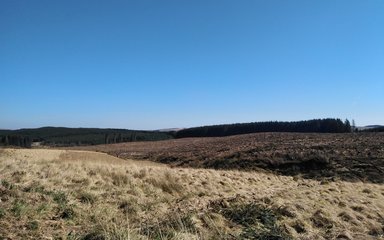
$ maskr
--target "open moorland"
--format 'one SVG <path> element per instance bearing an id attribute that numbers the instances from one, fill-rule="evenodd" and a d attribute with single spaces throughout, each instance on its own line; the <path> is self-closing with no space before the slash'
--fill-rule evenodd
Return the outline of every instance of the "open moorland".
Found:
<path id="1" fill-rule="evenodd" d="M 113 144 L 90 147 L 86 150 L 52 149 L 0 149 L 0 239 L 86 239 L 91 240 L 112 239 L 298 239 L 384 239 L 384 187 L 381 173 L 383 169 L 383 134 L 315 134 L 267 133 L 243 135 L 221 138 L 193 138 L 156 142 Z"/>
<path id="2" fill-rule="evenodd" d="M 384 133 L 352 133 L 348 134 L 312 133 L 257 133 L 224 137 L 202 138 L 190 138 L 153 142 L 139 142 L 92 146 L 81 148 L 88 150 L 101 151 L 120 158 L 129 159 L 144 159 L 168 164 L 172 166 L 200 168 L 228 169 L 265 171 L 287 175 L 299 175 L 306 178 L 319 179 L 340 179 L 348 181 L 358 181 L 378 183 L 384 183 Z"/>

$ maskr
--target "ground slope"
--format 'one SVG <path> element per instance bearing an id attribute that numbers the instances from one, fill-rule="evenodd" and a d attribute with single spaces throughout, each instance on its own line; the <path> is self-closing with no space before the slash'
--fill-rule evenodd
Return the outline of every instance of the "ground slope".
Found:
<path id="1" fill-rule="evenodd" d="M 294 176 L 300 175 L 304 177 L 318 180 L 336 178 L 347 181 L 360 181 L 378 183 L 384 183 L 384 133 L 357 133 L 331 134 L 309 133 L 258 133 L 226 137 L 206 138 L 191 138 L 153 142 L 138 142 L 84 147 L 83 149 L 101 151 L 121 158 L 132 159 L 145 159 L 169 164 L 170 166 L 201 168 L 250 170 L 265 171 Z"/>
<path id="2" fill-rule="evenodd" d="M 383 237 L 384 219 L 384 186 L 380 184 L 340 181 L 319 181 L 297 177 L 276 175 L 268 173 L 202 169 L 173 168 L 163 165 L 125 160 L 99 153 L 82 151 L 31 149 L 2 149 L 0 153 L 0 239 L 209 239 L 377 239 Z"/>

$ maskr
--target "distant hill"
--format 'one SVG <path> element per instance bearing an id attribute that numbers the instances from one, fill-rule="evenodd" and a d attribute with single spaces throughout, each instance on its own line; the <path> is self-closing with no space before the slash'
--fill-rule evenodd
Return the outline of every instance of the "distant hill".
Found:
<path id="1" fill-rule="evenodd" d="M 84 128 L 46 127 L 30 129 L 8 130 L 0 130 L 0 145 L 11 145 L 24 147 L 28 147 L 34 144 L 53 146 L 78 146 L 104 144 L 140 141 L 153 141 L 164 140 L 174 138 L 197 137 L 217 137 L 262 132 L 309 132 L 336 133 L 351 132 L 351 127 L 348 120 L 344 121 L 337 119 L 328 118 L 326 119 L 316 119 L 303 121 L 287 122 L 280 122 L 276 121 L 228 124 L 198 127 L 182 129 L 178 128 L 172 128 L 149 131 L 122 129 Z"/>
<path id="2" fill-rule="evenodd" d="M 375 128 L 384 127 L 383 125 L 369 125 L 365 126 L 365 128 Z"/>
<path id="3" fill-rule="evenodd" d="M 343 121 L 340 119 L 326 118 L 328 119 L 317 119 L 301 121 L 285 122 L 272 121 L 266 122 L 240 123 L 197 127 L 184 129 L 176 132 L 175 134 L 176 138 L 193 137 L 218 137 L 262 132 L 305 132 L 334 133 L 338 133 L 351 132 L 351 126 L 349 120 Z"/>
<path id="4" fill-rule="evenodd" d="M 0 143 L 3 145 L 30 146 L 34 142 L 38 142 L 43 145 L 56 146 L 94 145 L 99 144 L 140 141 L 150 141 L 163 140 L 173 138 L 171 134 L 167 132 L 134 130 L 122 129 L 83 128 L 50 127 L 41 127 L 43 128 L 11 130 L 0 130 Z"/>
<path id="5" fill-rule="evenodd" d="M 361 127 L 356 127 L 359 131 L 363 131 L 364 132 L 368 131 L 369 132 L 373 132 L 380 131 L 380 129 L 384 128 L 384 126 L 382 125 L 369 125 Z"/>
<path id="6" fill-rule="evenodd" d="M 360 130 L 358 131 L 371 132 L 384 132 L 384 126 L 382 125 L 370 125 L 366 126 L 357 128 Z"/>
<path id="7" fill-rule="evenodd" d="M 165 129 L 159 129 L 155 131 L 162 132 L 176 132 L 181 130 L 184 128 L 169 128 Z"/>

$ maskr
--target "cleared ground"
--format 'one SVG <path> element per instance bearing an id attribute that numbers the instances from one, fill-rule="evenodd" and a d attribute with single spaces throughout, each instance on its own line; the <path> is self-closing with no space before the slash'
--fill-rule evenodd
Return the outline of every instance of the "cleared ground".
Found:
<path id="1" fill-rule="evenodd" d="M 376 239 L 383 238 L 384 224 L 384 186 L 380 184 L 344 181 L 340 179 L 324 180 L 305 179 L 298 176 L 286 176 L 269 173 L 243 171 L 182 168 L 171 168 L 166 165 L 124 160 L 101 153 L 82 151 L 34 149 L 1 149 L 0 154 L 0 239 Z"/>
<path id="2" fill-rule="evenodd" d="M 384 133 L 321 134 L 317 133 L 258 133 L 226 137 L 212 138 L 190 138 L 153 142 L 137 142 L 84 147 L 80 149 L 100 151 L 126 159 L 144 159 L 168 164 L 172 166 L 183 167 L 225 169 L 235 169 L 249 171 L 266 171 L 285 175 L 298 176 L 319 180 L 333 178 L 348 181 L 360 181 L 378 183 L 384 183 Z"/>

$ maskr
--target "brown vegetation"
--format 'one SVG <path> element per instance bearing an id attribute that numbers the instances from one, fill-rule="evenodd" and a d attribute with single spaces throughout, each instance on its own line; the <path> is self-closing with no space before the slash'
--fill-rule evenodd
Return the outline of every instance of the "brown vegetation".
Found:
<path id="1" fill-rule="evenodd" d="M 271 171 L 287 175 L 300 175 L 307 178 L 322 180 L 334 179 L 338 178 L 349 181 L 359 181 L 379 183 L 384 183 L 384 134 L 380 133 L 323 134 L 315 133 L 258 133 L 217 138 L 191 138 L 153 142 L 139 142 L 85 147 L 84 149 L 100 151 L 126 159 L 144 159 L 168 164 L 172 166 L 202 168 Z"/>

